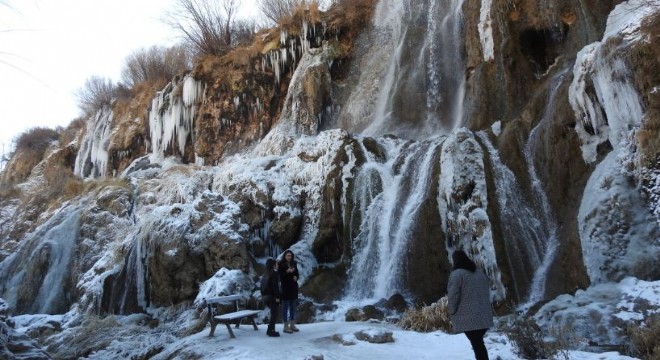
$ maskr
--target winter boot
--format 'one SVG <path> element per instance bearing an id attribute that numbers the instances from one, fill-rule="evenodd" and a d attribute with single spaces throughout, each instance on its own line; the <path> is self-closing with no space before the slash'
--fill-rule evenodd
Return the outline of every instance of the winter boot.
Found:
<path id="1" fill-rule="evenodd" d="M 284 322 L 284 327 L 283 331 L 290 334 L 294 332 L 293 331 L 290 326 L 290 322 L 288 321 L 286 322 Z"/>
<path id="2" fill-rule="evenodd" d="M 295 325 L 295 320 L 291 320 L 293 321 L 290 321 L 290 329 L 295 332 L 299 332 L 299 327 L 298 329 Z"/>
<path id="3" fill-rule="evenodd" d="M 268 326 L 268 328 L 266 334 L 271 337 L 278 337 L 280 336 L 279 332 L 275 331 L 275 327 L 273 326 Z"/>

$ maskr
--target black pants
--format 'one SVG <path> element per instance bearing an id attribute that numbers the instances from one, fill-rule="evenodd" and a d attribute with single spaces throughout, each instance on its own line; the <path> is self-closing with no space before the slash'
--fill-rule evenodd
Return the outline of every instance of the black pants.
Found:
<path id="1" fill-rule="evenodd" d="M 469 340 L 472 346 L 475 356 L 476 360 L 489 360 L 487 350 L 484 343 L 484 335 L 488 329 L 481 329 L 479 330 L 466 331 L 465 334 Z"/>
<path id="2" fill-rule="evenodd" d="M 268 328 L 267 332 L 269 333 L 275 331 L 275 326 L 277 318 L 277 314 L 279 313 L 279 303 L 275 300 L 273 299 L 266 304 L 269 308 L 270 312 Z"/>

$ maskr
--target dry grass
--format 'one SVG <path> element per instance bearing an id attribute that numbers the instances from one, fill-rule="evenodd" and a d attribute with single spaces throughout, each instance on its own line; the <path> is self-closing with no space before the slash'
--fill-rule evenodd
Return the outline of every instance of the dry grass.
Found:
<path id="1" fill-rule="evenodd" d="M 660 313 L 657 313 L 650 316 L 640 325 L 633 325 L 628 328 L 628 332 L 631 342 L 630 349 L 633 355 L 638 356 L 645 360 L 660 360 Z"/>
<path id="2" fill-rule="evenodd" d="M 442 330 L 446 332 L 451 332 L 451 325 L 447 305 L 447 297 L 444 297 L 430 305 L 415 309 L 407 309 L 403 314 L 399 324 L 402 328 L 422 332 L 428 332 L 438 330 Z"/>
<path id="3" fill-rule="evenodd" d="M 80 117 L 73 120 L 62 132 L 59 139 L 62 146 L 67 146 L 73 142 L 80 135 L 81 131 L 84 131 L 86 127 L 86 122 L 84 118 Z"/>
<path id="4" fill-rule="evenodd" d="M 87 193 L 95 191 L 99 192 L 107 187 L 122 187 L 126 189 L 131 189 L 131 184 L 127 179 L 115 178 L 102 178 L 100 179 L 85 181 L 84 186 L 84 192 Z"/>
<path id="5" fill-rule="evenodd" d="M 12 199 L 13 198 L 18 198 L 21 196 L 21 192 L 19 188 L 12 184 L 1 182 L 0 183 L 0 200 Z"/>

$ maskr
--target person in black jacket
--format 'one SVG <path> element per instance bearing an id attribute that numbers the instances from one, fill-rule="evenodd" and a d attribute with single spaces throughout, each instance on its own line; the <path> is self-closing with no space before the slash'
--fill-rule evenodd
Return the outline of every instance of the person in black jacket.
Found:
<path id="1" fill-rule="evenodd" d="M 270 311 L 270 317 L 267 331 L 267 335 L 273 337 L 279 337 L 280 333 L 275 330 L 276 318 L 278 313 L 278 309 L 281 297 L 279 278 L 277 271 L 278 269 L 278 264 L 273 258 L 266 260 L 266 272 L 262 275 L 261 284 L 262 299 L 268 307 Z"/>
<path id="2" fill-rule="evenodd" d="M 289 250 L 284 252 L 282 259 L 279 264 L 279 271 L 282 288 L 282 312 L 284 327 L 284 333 L 292 333 L 300 330 L 295 325 L 295 319 L 298 294 L 298 284 L 297 282 L 299 274 L 293 252 Z"/>

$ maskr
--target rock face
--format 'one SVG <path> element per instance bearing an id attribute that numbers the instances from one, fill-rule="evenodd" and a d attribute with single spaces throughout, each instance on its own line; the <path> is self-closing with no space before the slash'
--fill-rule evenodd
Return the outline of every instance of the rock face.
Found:
<path id="1" fill-rule="evenodd" d="M 185 303 L 231 288 L 249 295 L 266 259 L 291 248 L 299 262 L 301 292 L 318 303 L 329 304 L 336 299 L 380 299 L 403 293 L 396 310 L 408 303 L 430 303 L 444 295 L 454 249 L 465 249 L 490 276 L 496 301 L 541 301 L 597 283 L 635 276 L 646 279 L 659 279 L 660 199 L 658 55 L 658 12 L 648 12 L 641 22 L 607 20 L 653 4 L 632 0 L 616 7 L 618 1 L 456 1 L 444 9 L 431 0 L 381 0 L 374 10 L 374 22 L 354 40 L 357 31 L 327 30 L 317 22 L 303 22 L 293 35 L 285 29 L 263 33 L 253 47 L 198 61 L 193 71 L 164 84 L 148 84 L 132 99 L 100 111 L 64 143 L 54 143 L 34 154 L 18 151 L 2 176 L 0 293 L 17 312 L 66 312 L 73 304 L 90 313 L 130 313 Z M 368 307 L 350 316 L 383 317 Z M 226 274 L 241 272 L 240 281 Z"/>

